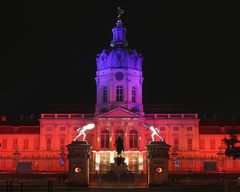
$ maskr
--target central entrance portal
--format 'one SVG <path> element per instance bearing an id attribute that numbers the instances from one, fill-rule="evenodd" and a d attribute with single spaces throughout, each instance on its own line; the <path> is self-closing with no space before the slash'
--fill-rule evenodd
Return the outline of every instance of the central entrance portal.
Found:
<path id="1" fill-rule="evenodd" d="M 118 157 L 117 152 L 113 151 L 93 151 L 92 156 L 93 157 L 90 162 L 90 167 L 89 182 L 90 186 L 142 186 L 144 187 L 148 185 L 147 168 L 146 153 L 145 151 L 141 152 L 137 151 L 126 151 L 121 154 L 121 156 L 124 160 L 124 164 L 118 166 L 114 161 Z"/>

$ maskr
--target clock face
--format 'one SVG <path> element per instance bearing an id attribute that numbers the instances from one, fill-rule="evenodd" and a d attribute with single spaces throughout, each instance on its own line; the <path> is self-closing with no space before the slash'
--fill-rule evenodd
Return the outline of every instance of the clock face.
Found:
<path id="1" fill-rule="evenodd" d="M 115 72 L 115 76 L 116 80 L 120 81 L 123 80 L 124 76 L 125 75 L 121 72 L 117 72 L 116 74 Z"/>

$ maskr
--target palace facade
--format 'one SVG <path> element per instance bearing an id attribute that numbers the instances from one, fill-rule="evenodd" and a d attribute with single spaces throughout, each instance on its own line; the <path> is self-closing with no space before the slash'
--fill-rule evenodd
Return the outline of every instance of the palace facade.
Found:
<path id="1" fill-rule="evenodd" d="M 190 171 L 203 172 L 213 172 L 225 170 L 227 172 L 235 172 L 240 170 L 240 159 L 233 160 L 229 157 L 225 157 L 225 146 L 223 139 L 228 136 L 228 131 L 233 128 L 240 130 L 240 122 L 235 121 L 235 125 L 226 120 L 215 120 L 209 121 L 199 119 L 198 114 L 178 113 L 145 113 L 142 101 L 142 94 L 143 76 L 142 67 L 143 57 L 135 50 L 131 50 L 126 39 L 126 28 L 124 28 L 122 22 L 119 18 L 115 26 L 112 30 L 114 36 L 109 47 L 97 55 L 96 62 L 97 63 L 96 80 L 97 89 L 95 113 L 90 114 L 70 113 L 57 113 L 41 114 L 39 121 L 27 121 L 23 120 L 19 122 L 9 120 L 7 116 L 2 116 L 0 122 L 0 171 L 59 172 L 64 172 L 68 170 L 66 145 L 70 144 L 77 135 L 77 129 L 89 123 L 93 123 L 96 125 L 94 129 L 86 131 L 86 141 L 92 146 L 91 151 L 91 157 L 90 170 L 94 172 L 99 171 L 108 171 L 113 160 L 116 155 L 115 148 L 115 141 L 119 136 L 123 138 L 124 142 L 124 150 L 123 155 L 128 166 L 129 171 L 136 172 L 147 172 L 147 157 L 146 146 L 151 140 L 151 131 L 142 123 L 148 123 L 159 129 L 161 135 L 167 143 L 171 146 L 169 164 L 169 172 L 186 172 Z M 160 139 L 155 137 L 156 140 Z"/>

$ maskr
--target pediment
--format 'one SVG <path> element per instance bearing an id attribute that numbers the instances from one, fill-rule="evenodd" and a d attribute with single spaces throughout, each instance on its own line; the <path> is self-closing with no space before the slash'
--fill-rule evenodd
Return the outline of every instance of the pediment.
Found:
<path id="1" fill-rule="evenodd" d="M 125 109 L 119 107 L 117 108 L 116 108 L 112 110 L 102 114 L 98 115 L 97 118 L 142 118 L 142 116 L 137 114 Z"/>

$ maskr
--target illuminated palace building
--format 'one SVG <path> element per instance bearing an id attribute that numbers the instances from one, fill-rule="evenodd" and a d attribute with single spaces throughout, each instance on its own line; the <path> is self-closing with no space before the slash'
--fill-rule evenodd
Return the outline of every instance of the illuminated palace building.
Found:
<path id="1" fill-rule="evenodd" d="M 70 144 L 77 135 L 77 129 L 82 127 L 90 123 L 94 123 L 95 127 L 90 130 L 86 130 L 86 140 L 91 146 L 90 171 L 107 171 L 116 155 L 115 142 L 119 136 L 123 138 L 124 142 L 124 150 L 123 155 L 130 171 L 147 172 L 147 155 L 146 146 L 151 140 L 151 130 L 144 123 L 151 125 L 158 129 L 161 137 L 171 146 L 170 150 L 169 169 L 170 172 L 184 172 L 192 170 L 197 172 L 208 171 L 221 171 L 232 172 L 240 170 L 240 160 L 234 160 L 224 155 L 225 146 L 223 139 L 227 136 L 227 132 L 233 125 L 226 122 L 200 120 L 198 114 L 170 113 L 160 113 L 154 114 L 144 112 L 142 100 L 142 94 L 143 76 L 142 67 L 143 57 L 135 50 L 128 49 L 128 43 L 126 39 L 126 31 L 120 18 L 119 17 L 116 26 L 112 29 L 113 35 L 113 39 L 108 48 L 101 51 L 96 58 L 97 69 L 96 74 L 96 105 L 94 114 L 66 113 L 57 113 L 41 114 L 38 123 L 10 121 L 8 117 L 2 116 L 0 123 L 0 170 L 5 171 L 57 171 L 59 172 L 68 170 L 67 155 L 66 145 Z M 234 127 L 240 129 L 240 124 L 236 124 Z M 155 135 L 154 140 L 161 139 Z M 82 135 L 78 139 L 83 140 Z"/>

